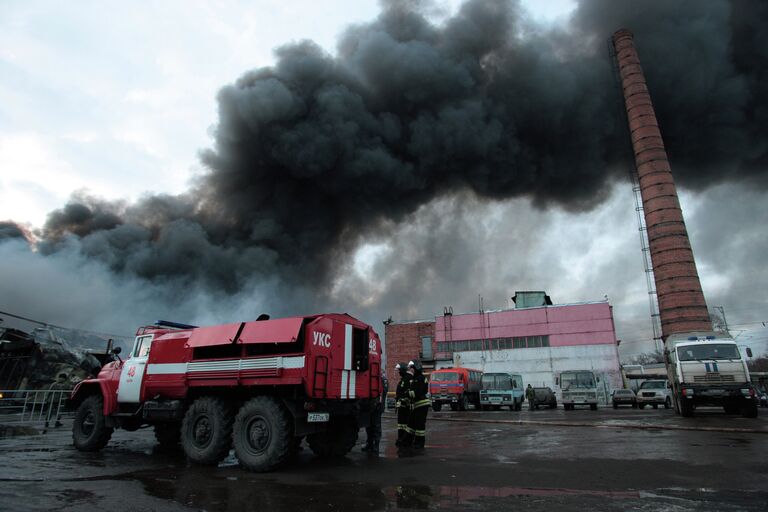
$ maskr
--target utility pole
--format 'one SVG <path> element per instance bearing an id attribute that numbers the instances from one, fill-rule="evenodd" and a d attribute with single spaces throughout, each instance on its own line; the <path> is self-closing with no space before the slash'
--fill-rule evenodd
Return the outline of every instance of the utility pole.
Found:
<path id="1" fill-rule="evenodd" d="M 723 321 L 723 325 L 726 332 L 729 332 L 727 321 L 723 306 L 714 306 L 714 309 L 719 310 Z"/>

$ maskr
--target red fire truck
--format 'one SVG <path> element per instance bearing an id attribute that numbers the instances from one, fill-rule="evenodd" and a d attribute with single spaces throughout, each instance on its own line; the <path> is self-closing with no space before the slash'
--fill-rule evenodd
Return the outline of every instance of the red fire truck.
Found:
<path id="1" fill-rule="evenodd" d="M 310 316 L 236 323 L 207 327 L 198 327 L 161 321 L 138 329 L 130 356 L 123 361 L 115 349 L 117 360 L 104 366 L 97 378 L 83 381 L 73 390 L 69 403 L 76 411 L 73 427 L 74 446 L 83 451 L 97 451 L 106 446 L 115 427 L 133 431 L 147 425 L 154 426 L 156 439 L 162 445 L 174 445 L 180 442 L 190 461 L 200 464 L 217 464 L 234 448 L 241 465 L 252 471 L 268 471 L 285 462 L 305 437 L 311 449 L 320 456 L 341 456 L 355 445 L 359 428 L 368 425 L 371 410 L 380 392 L 381 350 L 379 337 L 370 326 L 346 314 L 321 314 Z"/>

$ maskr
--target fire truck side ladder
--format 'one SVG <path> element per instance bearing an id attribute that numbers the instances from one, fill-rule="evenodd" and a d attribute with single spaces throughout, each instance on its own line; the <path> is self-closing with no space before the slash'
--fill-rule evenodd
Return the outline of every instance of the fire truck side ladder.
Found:
<path id="1" fill-rule="evenodd" d="M 316 356 L 315 361 L 315 367 L 313 375 L 312 391 L 315 396 L 320 393 L 322 397 L 327 397 L 327 386 L 329 362 L 327 356 Z M 318 385 L 318 376 L 320 376 L 322 381 L 322 386 Z"/>
<path id="2" fill-rule="evenodd" d="M 380 396 L 381 392 L 381 377 L 380 364 L 373 362 L 375 363 L 371 363 L 369 371 L 369 379 L 370 377 L 369 387 L 371 391 L 371 395 L 373 395 L 375 390 L 375 396 Z"/>

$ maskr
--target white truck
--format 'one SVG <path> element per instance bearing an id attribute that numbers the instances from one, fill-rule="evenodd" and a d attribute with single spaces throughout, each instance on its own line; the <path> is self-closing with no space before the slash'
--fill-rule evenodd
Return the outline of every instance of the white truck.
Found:
<path id="1" fill-rule="evenodd" d="M 722 406 L 727 414 L 741 414 L 745 417 L 756 418 L 758 413 L 758 401 L 755 389 L 751 382 L 746 362 L 741 355 L 735 341 L 726 335 L 711 333 L 672 334 L 667 340 L 664 355 L 672 396 L 676 411 L 684 417 L 693 416 L 695 409 L 700 406 Z M 747 355 L 751 357 L 751 350 L 747 347 Z"/>

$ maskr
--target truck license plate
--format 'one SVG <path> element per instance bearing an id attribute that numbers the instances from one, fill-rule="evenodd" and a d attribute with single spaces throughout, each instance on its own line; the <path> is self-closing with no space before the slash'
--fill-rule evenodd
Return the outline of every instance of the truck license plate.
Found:
<path id="1" fill-rule="evenodd" d="M 328 422 L 329 420 L 329 413 L 308 413 L 308 416 L 307 421 L 310 422 Z"/>

